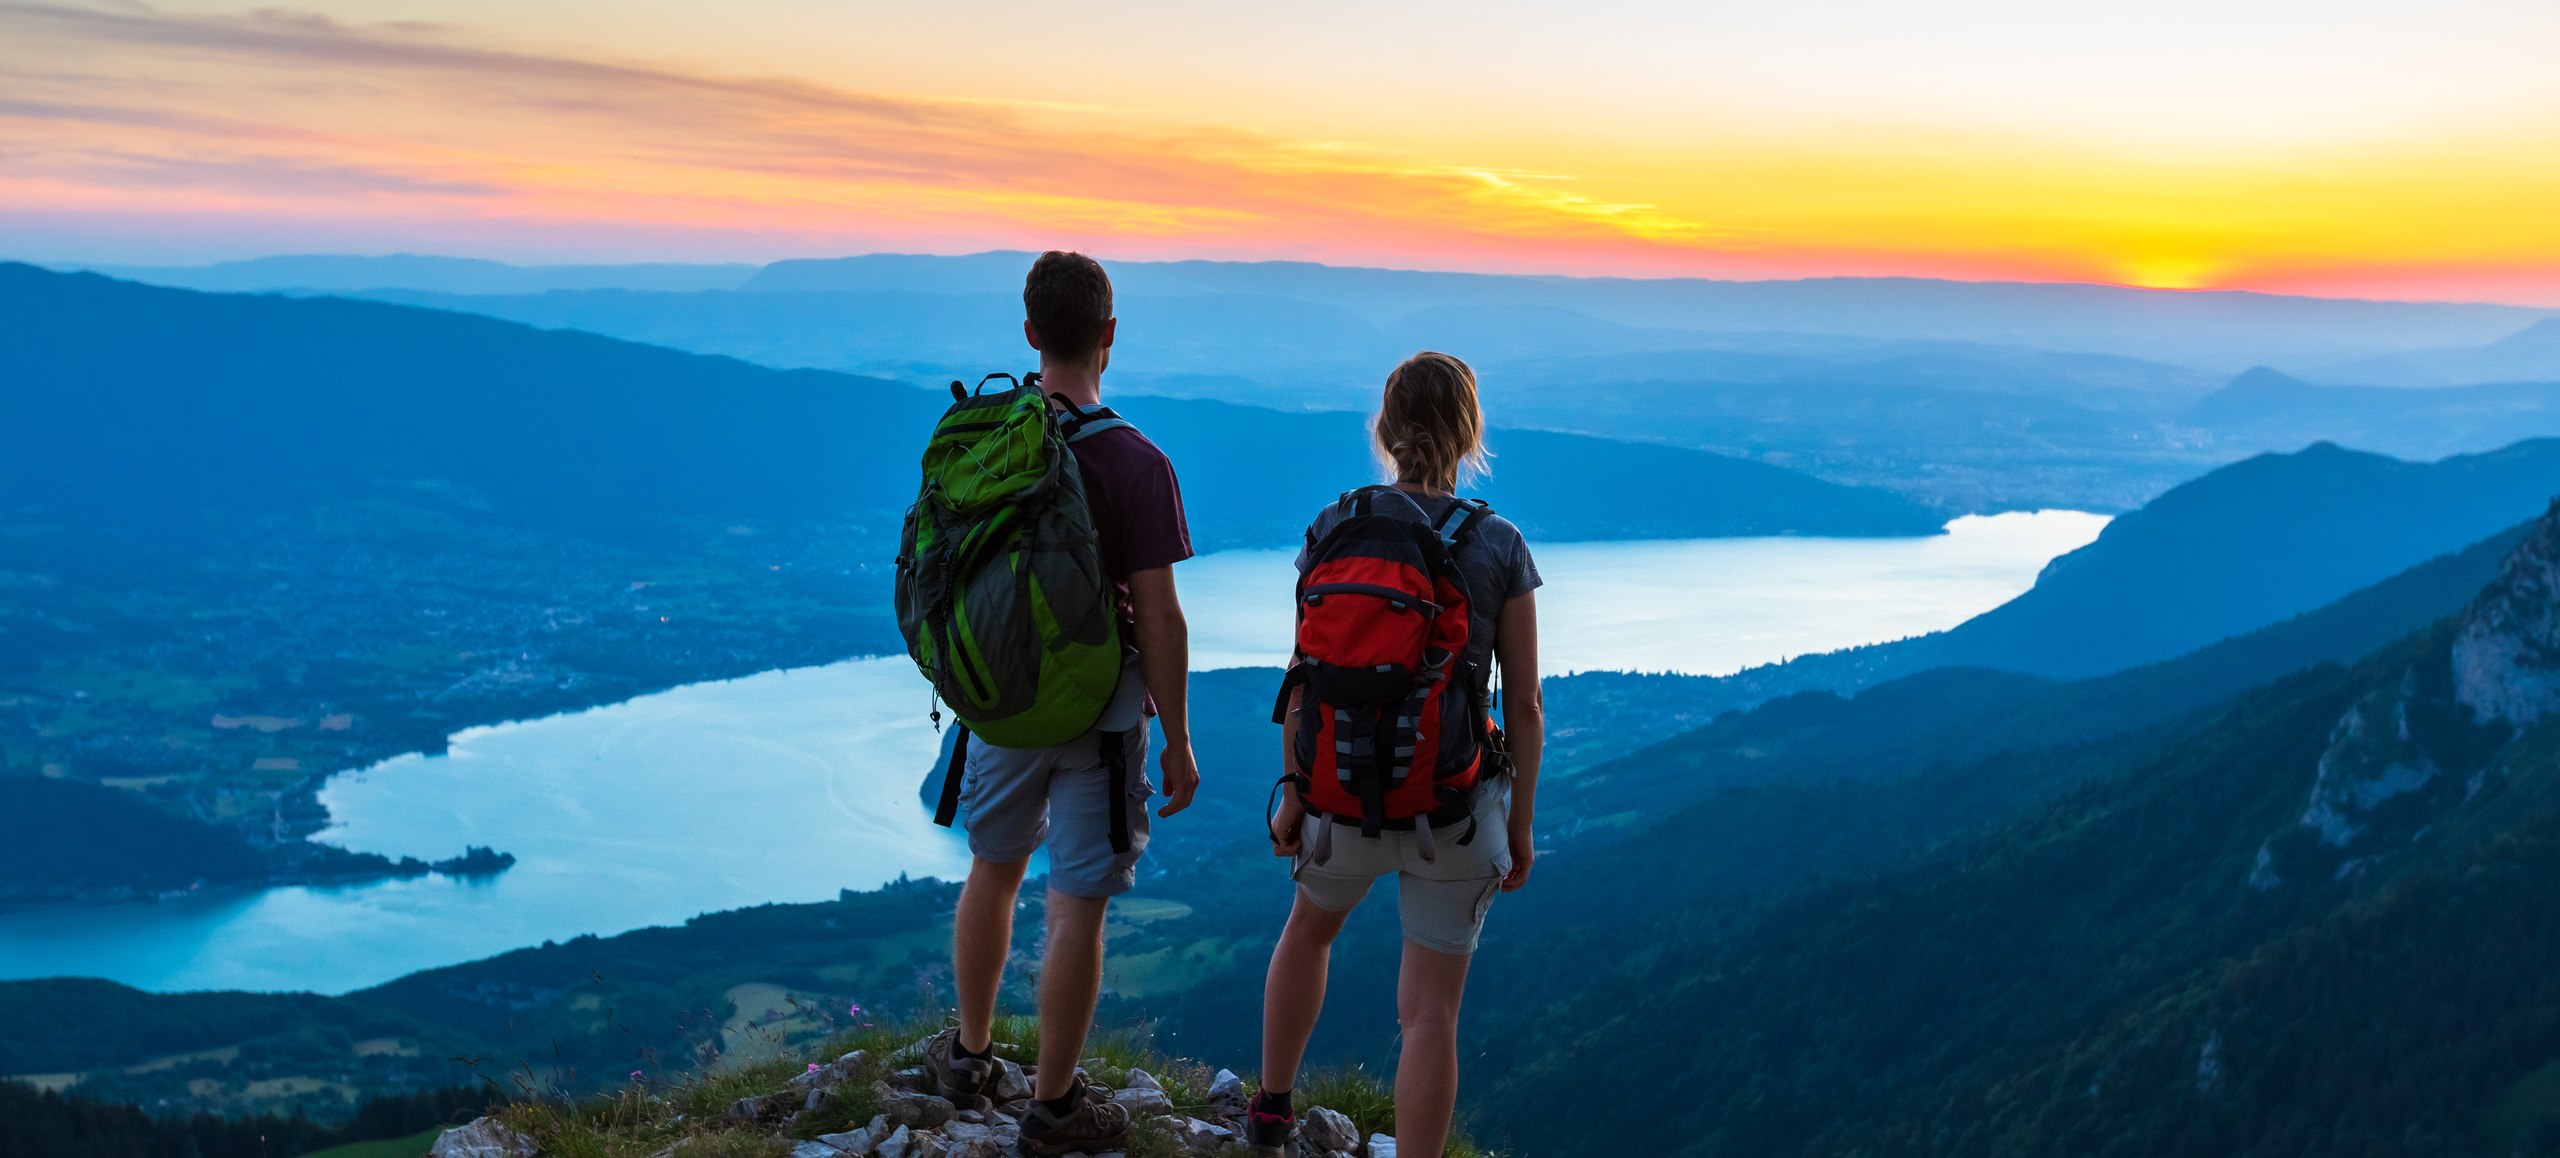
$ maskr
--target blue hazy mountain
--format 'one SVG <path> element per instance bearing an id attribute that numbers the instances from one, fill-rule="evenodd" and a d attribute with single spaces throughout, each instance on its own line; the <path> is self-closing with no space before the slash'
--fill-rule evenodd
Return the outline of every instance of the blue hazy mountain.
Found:
<path id="1" fill-rule="evenodd" d="M 2436 347 L 2312 367 L 2309 376 L 2325 382 L 2427 387 L 2495 383 L 2560 381 L 2560 317 L 2548 317 L 2487 344 Z"/>
<path id="2" fill-rule="evenodd" d="M 671 517 L 866 523 L 885 542 L 914 490 L 913 454 L 949 395 L 876 379 L 812 371 L 781 371 L 570 332 L 548 332 L 478 317 L 345 299 L 203 294 L 0 266 L 0 306 L 24 325 L 0 353 L 10 381 L 0 477 L 12 493 L 150 514 L 225 502 L 272 507 L 386 480 L 433 480 L 479 497 L 501 516 L 569 520 L 605 527 L 659 522 Z M 1838 486 L 1774 467 L 1687 450 L 1562 435 L 1500 432 L 1521 450 L 1492 492 L 1553 538 L 1763 533 L 1927 534 L 1941 518 L 1887 492 Z M 1176 451 L 1202 538 L 1215 545 L 1288 543 L 1320 499 L 1376 477 L 1358 415 L 1280 415 L 1178 400 L 1138 400 L 1130 413 Z M 1628 504 L 1624 493 L 1679 495 L 1683 502 Z"/>
<path id="3" fill-rule="evenodd" d="M 1346 269 L 1298 263 L 1118 263 L 1125 342 L 1113 366 L 1118 391 L 1293 409 L 1366 409 L 1386 368 L 1417 348 L 1451 349 L 1479 365 L 1498 422 L 1749 457 L 1845 484 L 1894 488 L 1939 508 L 1973 510 L 2050 506 L 2128 510 L 2181 480 L 2252 453 L 2321 441 L 2418 457 L 2488 449 L 2559 424 L 2533 391 L 2487 391 L 2430 402 L 2328 395 L 2290 411 L 2243 405 L 2250 386 L 2207 406 L 2230 361 L 2333 361 L 2495 339 L 2530 347 L 2536 311 L 2049 286 L 1873 281 L 1738 283 L 1508 277 Z M 629 268 L 417 271 L 411 261 L 349 262 L 274 284 L 327 280 L 338 292 L 593 333 L 786 368 L 832 369 L 930 386 L 958 367 L 1006 365 L 1023 357 L 1014 333 L 1021 253 L 956 258 L 884 256 L 776 264 L 718 289 L 552 288 L 536 292 L 451 292 L 463 284 L 644 285 Z M 228 266 L 218 273 L 240 285 L 260 270 Z M 2391 401 L 2430 410 L 2405 423 Z M 387 286 L 355 289 L 371 269 Z"/>
<path id="4" fill-rule="evenodd" d="M 2163 292 L 2090 285 L 1955 282 L 1904 278 L 1838 278 L 1748 282 L 1462 274 L 1334 267 L 1305 262 L 1112 262 L 1115 281 L 1126 293 L 1156 295 L 1253 294 L 1323 301 L 1384 323 L 1435 307 L 1546 307 L 1570 310 L 1614 325 L 1725 331 L 1789 331 L 1886 338 L 1951 339 L 2119 354 L 2205 366 L 2229 364 L 2240 351 L 2261 351 L 2242 361 L 2282 361 L 2273 351 L 2385 350 L 2492 340 L 2549 313 L 2517 307 L 2313 299 L 2231 291 Z M 1017 292 L 1030 254 L 994 253 L 952 258 L 887 255 L 775 262 L 746 284 L 750 291 L 844 291 Z"/>
<path id="5" fill-rule="evenodd" d="M 1908 646 L 1916 661 L 1931 666 L 1971 664 L 2060 677 L 2095 675 L 2160 660 L 2309 611 L 2421 561 L 2469 545 L 2542 509 L 2560 492 L 2560 440 L 2534 440 L 2489 453 L 2414 463 L 2322 443 L 2290 455 L 2264 454 L 2205 475 L 2110 523 L 2095 542 L 2049 563 L 2029 592 L 1949 631 Z"/>
<path id="6" fill-rule="evenodd" d="M 2533 440 L 2484 454 L 2415 463 L 2323 444 L 2292 454 L 2262 454 L 2191 480 L 2113 521 L 2092 544 L 2052 561 L 2021 596 L 1944 632 L 1789 660 L 1685 686 L 1693 711 L 1713 714 L 1804 692 L 1849 693 L 1936 668 L 1974 667 L 2054 678 L 2082 678 L 2155 663 L 2307 613 L 2409 568 L 2484 540 L 2538 511 L 2560 491 L 2560 440 Z"/>
<path id="7" fill-rule="evenodd" d="M 759 266 L 666 263 L 524 266 L 485 260 L 395 253 L 387 256 L 284 255 L 190 267 L 147 266 L 95 266 L 90 271 L 153 284 L 212 291 L 336 291 L 395 288 L 464 294 L 518 294 L 563 289 L 620 289 L 677 291 L 739 288 L 757 273 Z"/>
<path id="8" fill-rule="evenodd" d="M 1277 296 L 1338 307 L 1380 326 L 1437 308 L 1561 310 L 1620 327 L 1732 332 L 1781 331 L 1889 339 L 1956 340 L 2118 354 L 2233 372 L 2250 364 L 2330 364 L 2344 359 L 2492 342 L 2549 315 L 2550 311 L 2505 306 L 2314 299 L 2233 291 L 2173 292 L 2090 285 L 1958 282 L 1907 278 L 1837 278 L 1755 282 L 1466 274 L 1326 266 L 1304 262 L 1112 261 L 1115 282 L 1129 297 Z M 457 293 L 520 293 L 552 288 L 723 289 L 789 293 L 904 293 L 1015 296 L 1032 254 L 997 252 L 963 256 L 883 255 L 774 262 L 739 280 L 740 267 L 574 267 L 436 266 L 415 258 L 295 258 L 188 269 L 133 270 L 145 279 L 223 289 L 394 289 Z"/>
<path id="9" fill-rule="evenodd" d="M 2327 385 L 2312 383 L 2260 367 L 2247 372 L 2185 410 L 2187 421 L 2212 429 L 2227 446 L 2269 449 L 2297 447 L 2310 439 L 2325 439 L 2403 457 L 2434 457 L 2528 437 L 2560 436 L 2560 372 L 2547 381 L 2425 387 Z"/>

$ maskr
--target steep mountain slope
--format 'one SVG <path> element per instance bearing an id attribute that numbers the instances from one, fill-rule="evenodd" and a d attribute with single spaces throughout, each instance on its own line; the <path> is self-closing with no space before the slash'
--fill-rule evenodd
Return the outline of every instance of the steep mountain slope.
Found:
<path id="1" fill-rule="evenodd" d="M 2140 510 L 2113 521 L 2094 543 L 2050 563 L 2029 593 L 1945 633 L 1906 645 L 1887 645 L 1900 664 L 1975 664 L 2059 677 L 2097 674 L 2170 657 L 2329 602 L 2425 558 L 2453 550 L 2528 517 L 2560 492 L 2560 441 L 2536 440 L 2487 453 L 2416 464 L 2320 443 L 2292 455 L 2261 455 L 2175 488 Z"/>
<path id="2" fill-rule="evenodd" d="M 1591 1084 L 1632 1068 L 1692 1095 L 1691 1114 L 1648 1122 L 1636 1142 L 1666 1153 L 2171 1154 L 2507 1153 L 2547 1110 L 2527 1080 L 2560 1055 L 2560 935 L 2546 887 L 2560 856 L 2560 510 L 2542 520 L 2461 616 L 2349 667 L 2314 670 L 2237 699 L 2211 722 L 2138 766 L 1906 869 L 1817 891 L 1725 928 L 1658 915 L 1654 947 L 1622 968 L 1485 1036 L 1504 1085 L 1480 1102 L 1493 1133 L 1540 1153 L 1595 1153 L 1533 1108 L 1598 1094 Z M 1657 871 L 1678 865 L 1677 849 L 1661 848 Z"/>

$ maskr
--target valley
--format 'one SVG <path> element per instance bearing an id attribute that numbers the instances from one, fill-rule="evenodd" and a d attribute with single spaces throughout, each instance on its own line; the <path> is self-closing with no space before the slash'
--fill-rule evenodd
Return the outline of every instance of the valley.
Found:
<path id="1" fill-rule="evenodd" d="M 2040 1153 L 2130 1145 L 2143 1154 L 2551 1153 L 2548 949 L 2530 886 L 2546 860 L 2559 453 L 2540 386 L 2341 387 L 2202 357 L 2387 367 L 2403 381 L 2465 365 L 2539 366 L 2525 315 L 2316 306 L 2250 323 L 2127 324 L 2101 294 L 2042 317 L 2095 353 L 2030 351 L 2019 332 L 1805 334 L 1685 325 L 1646 290 L 1443 281 L 1437 302 L 1399 278 L 1170 266 L 1135 273 L 1185 291 L 1131 307 L 1175 335 L 1127 374 L 1126 412 L 1186 465 L 1208 643 L 1245 663 L 1262 621 L 1217 600 L 1366 461 L 1358 418 L 1324 401 L 1365 388 L 1274 343 L 1223 369 L 1179 335 L 1263 316 L 1275 332 L 1329 320 L 1285 298 L 1236 302 L 1233 278 L 1308 278 L 1369 333 L 1335 354 L 1449 339 L 1485 350 L 1497 472 L 1482 491 L 1555 554 L 1557 665 L 1538 883 L 1497 907 L 1464 1026 L 1474 1136 L 1519 1154 Z M 202 294 L 0 267 L 0 288 L 51 325 L 0 354 L 14 379 L 95 385 L 9 395 L 0 510 L 0 783 L 55 785 L 48 813 L 0 807 L 14 903 L 0 935 L 105 929 L 96 914 L 167 914 L 198 925 L 130 974 L 0 981 L 0 1074 L 158 1113 L 351 1115 L 485 1079 L 576 1093 L 646 1074 L 743 1067 L 843 1031 L 947 1008 L 954 840 L 924 824 L 916 777 L 936 746 L 892 681 L 894 653 L 884 566 L 912 470 L 897 438 L 941 406 L 922 363 L 790 352 L 857 306 L 882 326 L 970 318 L 975 266 L 918 258 L 906 290 L 863 283 L 886 266 L 472 275 L 475 293 L 362 285 L 381 263 L 338 269 L 340 297 Z M 1251 1057 L 1251 1008 L 1289 886 L 1256 830 L 1267 779 L 1212 775 L 1192 815 L 1162 827 L 1135 899 L 1114 909 L 1103 1013 L 1171 1054 Z M 1369 905 L 1345 933 L 1317 1057 L 1381 1068 L 1393 1049 L 1393 906 Z M 1210 769 L 1264 767 L 1272 671 L 1245 666 L 1196 676 L 1197 745 Z M 1663 1075 L 1698 1104 L 1600 1139 L 1526 1110 L 1626 1063 Z M 1870 585 L 1776 597 L 1631 576 L 1758 567 L 1785 583 L 1787 551 Z M 2069 497 L 2121 516 L 2008 513 L 1999 527 L 2086 528 L 2037 555 L 1975 551 L 1982 514 Z M 1908 604 L 1840 645 L 1753 618 L 1829 599 Z M 684 345 L 683 325 L 777 345 L 711 351 L 824 369 L 783 370 L 469 315 L 502 315 Z M 1799 325 L 1825 308 L 1809 288 L 1786 314 L 1695 289 L 1737 319 Z M 1027 1005 L 1041 913 L 1029 902 L 1005 1001 Z M 1655 609 L 1686 594 L 1711 606 L 1690 645 Z M 186 360 L 122 338 L 144 327 L 192 336 Z M 294 973 L 338 929 L 334 982 Z M 918 341 L 937 365 L 1011 357 Z M 579 760 L 624 771 L 616 781 L 558 775 Z M 2336 1012 L 2391 1007 L 2367 1033 Z M 755 747 L 772 778 L 720 755 Z"/>

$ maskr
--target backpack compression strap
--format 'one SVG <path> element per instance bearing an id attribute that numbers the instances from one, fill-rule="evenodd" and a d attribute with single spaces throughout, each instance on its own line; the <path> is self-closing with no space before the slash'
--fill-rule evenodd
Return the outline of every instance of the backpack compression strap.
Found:
<path id="1" fill-rule="evenodd" d="M 1105 766 L 1108 772 L 1108 786 L 1112 801 L 1108 831 L 1110 846 L 1116 855 L 1125 855 L 1130 849 L 1132 841 L 1128 816 L 1128 784 L 1129 772 L 1128 749 L 1134 730 L 1100 732 L 1096 734 Z"/>
<path id="2" fill-rule="evenodd" d="M 955 721 L 955 740 L 951 759 L 944 772 L 944 778 L 933 822 L 942 827 L 951 827 L 954 823 L 966 769 L 966 761 L 970 737 L 970 732 L 966 725 Z"/>

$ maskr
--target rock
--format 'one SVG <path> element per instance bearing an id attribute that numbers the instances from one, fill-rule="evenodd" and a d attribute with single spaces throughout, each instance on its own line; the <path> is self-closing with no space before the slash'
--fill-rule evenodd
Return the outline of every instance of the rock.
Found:
<path id="1" fill-rule="evenodd" d="M 868 1126 L 840 1133 L 820 1135 L 817 1140 L 830 1146 L 842 1154 L 855 1156 L 855 1158 L 869 1158 L 877 1148 L 878 1136 Z"/>
<path id="2" fill-rule="evenodd" d="M 815 1111 L 829 1096 L 827 1088 L 823 1087 L 815 1087 L 808 1090 L 804 1100 L 803 1111 Z"/>
<path id="3" fill-rule="evenodd" d="M 900 1125 L 886 1138 L 877 1144 L 875 1151 L 877 1158 L 914 1158 L 914 1136 L 907 1126 Z"/>
<path id="4" fill-rule="evenodd" d="M 1013 1062 L 999 1059 L 998 1072 L 992 1099 L 1000 1104 L 1023 1100 L 1032 1096 L 1033 1090 L 1031 1076 L 1023 1067 Z"/>
<path id="5" fill-rule="evenodd" d="M 928 1129 L 940 1126 L 952 1119 L 956 1109 L 951 1102 L 941 1097 L 895 1088 L 884 1082 L 876 1082 L 873 1088 L 882 1114 L 892 1121 L 916 1129 Z"/>
<path id="6" fill-rule="evenodd" d="M 789 1084 L 792 1089 L 826 1088 L 841 1084 L 854 1078 L 866 1059 L 864 1052 L 859 1050 L 846 1053 L 833 1062 L 794 1076 Z"/>
<path id="7" fill-rule="evenodd" d="M 1214 1154 L 1235 1143 L 1237 1136 L 1233 1130 L 1201 1119 L 1185 1117 L 1166 1120 L 1167 1128 L 1186 1149 L 1195 1154 Z"/>
<path id="8" fill-rule="evenodd" d="M 1171 1114 L 1174 1108 L 1171 1100 L 1161 1088 L 1145 1087 L 1133 1087 L 1117 1090 L 1111 1094 L 1111 1101 L 1128 1109 L 1133 1117 Z"/>
<path id="9" fill-rule="evenodd" d="M 1165 1089 L 1156 1078 L 1144 1070 L 1133 1068 L 1127 1071 L 1124 1084 L 1127 1088 L 1155 1090 L 1161 1092 Z"/>
<path id="10" fill-rule="evenodd" d="M 1221 1117 L 1235 1118 L 1244 1116 L 1251 1098 L 1241 1078 L 1231 1070 L 1221 1069 L 1216 1074 L 1208 1091 L 1206 1100 L 1209 1108 Z"/>
<path id="11" fill-rule="evenodd" d="M 1372 1134 L 1368 1141 L 1368 1158 L 1396 1158 L 1397 1153 L 1396 1142 L 1393 1137 L 1383 1134 Z"/>
<path id="12" fill-rule="evenodd" d="M 1322 1107 L 1311 1107 L 1301 1116 L 1300 1129 L 1302 1138 L 1309 1147 L 1322 1152 L 1354 1151 L 1358 1148 L 1360 1139 L 1355 1126 L 1344 1114 Z"/>
<path id="13" fill-rule="evenodd" d="M 765 1111 L 769 1098 L 762 1096 L 751 1096 L 738 1099 L 732 1103 L 724 1114 L 724 1119 L 735 1122 L 753 1122 L 761 1118 Z"/>
<path id="14" fill-rule="evenodd" d="M 956 1123 L 943 1132 L 949 1147 L 945 1150 L 945 1158 L 1008 1158 L 1012 1145 L 1011 1140 L 1000 1137 L 998 1131 L 987 1126 L 970 1123 Z"/>
<path id="15" fill-rule="evenodd" d="M 494 1118 L 483 1116 L 466 1125 L 444 1131 L 437 1139 L 429 1152 L 430 1158 L 533 1158 L 539 1151 L 538 1144 L 531 1138 L 505 1125 Z"/>
<path id="16" fill-rule="evenodd" d="M 790 1158 L 841 1158 L 844 1153 L 841 1149 L 820 1141 L 804 1141 L 797 1144 L 790 1152 Z"/>
<path id="17" fill-rule="evenodd" d="M 922 1067 L 910 1067 L 889 1074 L 883 1081 L 891 1087 L 907 1090 L 921 1092 L 927 1091 L 930 1086 L 930 1079 Z"/>

